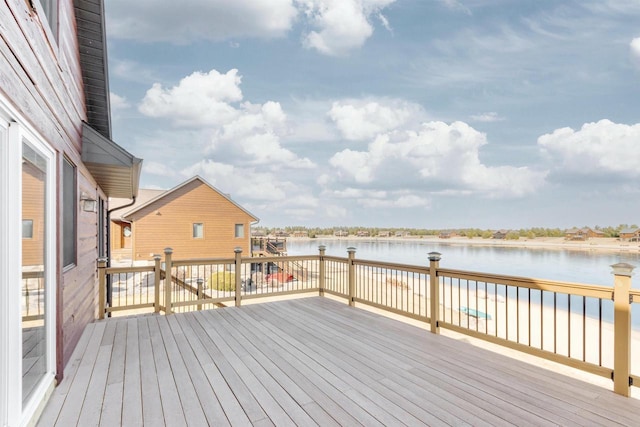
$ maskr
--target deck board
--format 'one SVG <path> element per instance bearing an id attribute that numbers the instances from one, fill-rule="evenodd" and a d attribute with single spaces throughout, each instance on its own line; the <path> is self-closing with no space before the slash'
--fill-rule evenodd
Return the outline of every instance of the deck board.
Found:
<path id="1" fill-rule="evenodd" d="M 114 425 L 180 426 L 187 425 L 279 426 L 284 425 L 431 425 L 507 426 L 512 425 L 637 425 L 640 401 L 615 395 L 610 390 L 448 337 L 430 334 L 424 329 L 322 297 L 315 297 L 163 316 L 147 316 L 107 319 L 88 326 L 65 372 L 65 380 L 54 392 L 39 422 L 39 426 Z"/>

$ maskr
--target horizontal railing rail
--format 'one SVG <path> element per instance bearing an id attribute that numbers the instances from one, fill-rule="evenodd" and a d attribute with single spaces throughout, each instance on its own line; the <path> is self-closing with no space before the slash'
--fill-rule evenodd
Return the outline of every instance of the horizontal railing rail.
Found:
<path id="1" fill-rule="evenodd" d="M 615 393 L 629 395 L 630 385 L 640 386 L 640 332 L 632 328 L 633 305 L 640 303 L 640 290 L 630 290 L 632 265 L 614 264 L 614 283 L 612 287 L 440 268 L 440 253 L 429 253 L 429 266 L 424 266 L 356 259 L 355 248 L 347 248 L 348 257 L 327 256 L 325 246 L 320 246 L 319 255 L 295 256 L 242 257 L 242 250 L 236 249 L 234 258 L 172 260 L 172 249 L 165 249 L 164 264 L 158 254 L 154 258 L 154 265 L 138 267 L 106 267 L 106 260 L 99 259 L 100 317 L 124 310 L 137 310 L 169 313 L 215 308 L 231 303 L 240 306 L 243 300 L 309 293 L 328 294 L 347 299 L 349 305 L 363 304 L 424 322 L 434 334 L 446 329 L 527 353 L 612 379 Z"/>

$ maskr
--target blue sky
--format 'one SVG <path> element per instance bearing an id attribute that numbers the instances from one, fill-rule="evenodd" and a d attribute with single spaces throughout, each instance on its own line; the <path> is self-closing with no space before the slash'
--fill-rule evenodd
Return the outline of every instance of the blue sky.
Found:
<path id="1" fill-rule="evenodd" d="M 528 1 L 486 0 L 166 0 L 106 1 L 110 78 L 114 140 L 143 160 L 142 188 L 170 188 L 198 174 L 260 218 L 260 226 L 352 226 L 431 228 L 506 228 L 590 226 L 640 223 L 640 1 L 634 0 Z"/>

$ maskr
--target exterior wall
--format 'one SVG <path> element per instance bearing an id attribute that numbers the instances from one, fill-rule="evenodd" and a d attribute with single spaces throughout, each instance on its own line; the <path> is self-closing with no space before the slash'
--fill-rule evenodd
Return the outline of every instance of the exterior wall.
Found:
<path id="1" fill-rule="evenodd" d="M 67 157 L 77 168 L 77 195 L 83 191 L 97 198 L 104 196 L 81 161 L 81 138 L 82 122 L 86 117 L 77 42 L 73 0 L 59 0 L 57 41 L 45 21 L 38 16 L 25 0 L 6 0 L 0 7 L 0 21 L 2 25 L 2 36 L 0 42 L 0 93 L 12 103 L 12 107 L 27 121 L 57 153 L 57 181 L 60 186 L 63 157 Z M 59 378 L 86 324 L 94 319 L 96 303 L 97 214 L 78 211 L 77 265 L 62 269 L 61 256 L 58 257 L 56 290 L 57 302 L 57 370 Z M 58 188 L 57 235 L 60 236 L 62 211 L 60 193 Z M 61 239 L 58 238 L 58 255 L 62 250 Z"/>
<path id="2" fill-rule="evenodd" d="M 164 248 L 169 247 L 173 248 L 173 259 L 179 259 L 221 257 L 231 259 L 234 255 L 234 248 L 241 247 L 243 251 L 243 256 L 250 256 L 250 224 L 253 218 L 244 211 L 207 185 L 198 180 L 194 180 L 165 197 L 133 214 L 128 219 L 132 219 L 133 261 L 151 260 L 154 254 L 161 254 Z M 193 223 L 204 223 L 204 238 L 193 238 Z M 244 224 L 244 238 L 235 238 L 235 224 Z"/>

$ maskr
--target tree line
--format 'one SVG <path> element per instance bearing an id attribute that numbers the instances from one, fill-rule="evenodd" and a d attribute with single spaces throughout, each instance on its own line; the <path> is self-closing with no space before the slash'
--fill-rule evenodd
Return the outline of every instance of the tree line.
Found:
<path id="1" fill-rule="evenodd" d="M 333 235 L 336 231 L 341 230 L 354 236 L 361 232 L 368 232 L 370 236 L 375 237 L 386 231 L 392 236 L 398 233 L 419 237 L 428 236 L 438 236 L 443 233 L 453 233 L 457 236 L 472 238 L 491 238 L 496 230 L 492 229 L 469 228 L 449 229 L 393 228 L 341 226 L 327 227 L 287 226 L 283 228 L 258 226 L 253 228 L 254 231 L 260 231 L 267 235 L 272 235 L 285 233 L 291 235 L 295 232 L 306 232 L 310 238 L 327 235 Z M 511 239 L 545 237 L 565 237 L 567 229 L 538 227 L 507 230 L 506 239 Z M 571 227 L 579 229 L 588 228 L 602 232 L 604 237 L 613 238 L 618 238 L 622 229 L 639 228 L 635 225 L 621 224 L 617 226 L 593 226 Z"/>

